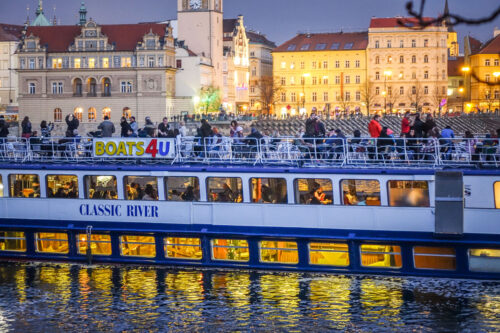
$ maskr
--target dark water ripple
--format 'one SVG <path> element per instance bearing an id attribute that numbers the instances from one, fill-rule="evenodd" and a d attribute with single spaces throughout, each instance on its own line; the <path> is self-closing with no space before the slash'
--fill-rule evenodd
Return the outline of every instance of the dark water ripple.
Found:
<path id="1" fill-rule="evenodd" d="M 88 267 L 73 265 L 1 263 L 0 268 L 0 331 L 38 332 L 99 331 L 167 331 L 171 332 L 202 331 L 272 331 L 276 332 L 329 331 L 382 332 L 386 331 L 449 332 L 500 332 L 500 282 L 418 278 L 397 278 L 370 276 L 317 275 L 293 273 L 286 274 L 263 272 L 173 270 L 164 268 L 99 266 Z"/>

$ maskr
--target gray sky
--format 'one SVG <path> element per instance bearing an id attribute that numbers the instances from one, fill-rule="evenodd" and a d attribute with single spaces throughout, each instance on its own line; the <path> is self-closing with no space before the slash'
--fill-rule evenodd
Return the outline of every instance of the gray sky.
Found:
<path id="1" fill-rule="evenodd" d="M 272 40 L 279 44 L 291 38 L 299 31 L 323 32 L 330 31 L 352 31 L 367 30 L 372 16 L 387 17 L 406 14 L 405 6 L 406 0 L 242 0 L 224 0 L 225 18 L 231 18 L 243 13 L 245 21 L 247 27 L 264 33 Z M 100 24 L 134 23 L 144 21 L 157 21 L 176 18 L 177 0 L 86 0 L 88 15 Z M 33 20 L 38 0 L 0 0 L 0 23 L 22 24 L 26 18 L 26 6 L 30 6 L 30 16 Z M 471 17 L 481 17 L 487 15 L 500 4 L 500 0 L 449 0 L 450 12 Z M 54 13 L 53 7 L 56 6 L 56 15 L 61 24 L 70 25 L 76 23 L 81 0 L 43 0 L 46 18 L 52 18 Z M 484 42 L 491 38 L 494 26 L 500 27 L 500 17 L 492 23 L 480 26 L 460 26 L 455 29 L 459 32 L 459 40 L 461 45 L 464 35 L 469 33 Z M 432 16 L 443 12 L 444 0 L 428 0 L 426 15 Z M 421 2 L 415 0 L 416 6 Z"/>

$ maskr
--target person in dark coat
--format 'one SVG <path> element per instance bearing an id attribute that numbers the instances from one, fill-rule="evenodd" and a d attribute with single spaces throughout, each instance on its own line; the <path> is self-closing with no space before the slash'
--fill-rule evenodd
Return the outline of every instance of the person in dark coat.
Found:
<path id="1" fill-rule="evenodd" d="M 170 127 L 168 123 L 168 118 L 166 117 L 164 117 L 162 122 L 158 125 L 158 138 L 164 138 L 169 137 L 169 133 Z"/>
<path id="2" fill-rule="evenodd" d="M 6 138 L 9 134 L 9 129 L 8 131 L 9 126 L 7 122 L 5 120 L 3 116 L 0 116 L 0 138 Z"/>
<path id="3" fill-rule="evenodd" d="M 424 122 L 421 121 L 419 113 L 416 113 L 412 128 L 414 130 L 416 139 L 417 138 L 422 138 L 424 134 L 425 129 L 425 125 Z"/>
<path id="4" fill-rule="evenodd" d="M 32 125 L 30 121 L 28 116 L 25 116 L 21 124 L 22 132 L 22 137 L 25 138 L 30 138 L 30 137 L 32 134 Z"/>
<path id="5" fill-rule="evenodd" d="M 433 117 L 432 114 L 428 113 L 426 119 L 424 126 L 424 132 L 425 137 L 431 137 L 432 131 L 436 126 L 436 122 L 435 122 Z"/>
<path id="6" fill-rule="evenodd" d="M 71 114 L 70 114 L 65 117 L 65 119 L 66 123 L 68 127 L 67 126 L 66 134 L 65 132 L 66 137 L 74 137 L 75 130 L 77 130 L 79 126 L 79 120 Z"/>
<path id="7" fill-rule="evenodd" d="M 133 132 L 131 127 L 126 118 L 124 117 L 122 117 L 120 122 L 121 130 L 121 137 L 129 137 L 132 133 Z"/>
<path id="8" fill-rule="evenodd" d="M 201 121 L 200 134 L 201 138 L 209 137 L 212 136 L 212 129 L 210 125 L 206 119 L 202 119 Z"/>

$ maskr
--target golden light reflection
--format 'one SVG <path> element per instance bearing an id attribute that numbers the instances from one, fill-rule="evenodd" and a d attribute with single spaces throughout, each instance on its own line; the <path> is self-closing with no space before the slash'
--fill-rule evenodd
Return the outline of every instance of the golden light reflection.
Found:
<path id="1" fill-rule="evenodd" d="M 296 324 L 300 320 L 299 313 L 299 294 L 300 290 L 299 283 L 299 275 L 292 274 L 288 275 L 276 275 L 271 274 L 267 275 L 261 275 L 260 280 L 262 302 L 267 303 L 272 308 L 279 309 L 281 312 L 269 313 L 268 317 L 276 321 L 286 321 L 291 325 Z M 287 317 L 283 318 L 281 310 L 287 313 Z"/>
<path id="2" fill-rule="evenodd" d="M 333 329 L 342 330 L 346 329 L 349 325 L 351 319 L 350 312 L 350 300 L 352 280 L 351 278 L 341 277 L 335 277 L 337 276 L 323 279 L 312 279 L 310 283 L 310 293 L 311 309 L 316 315 L 320 315 L 327 320 L 332 321 Z"/>
<path id="3" fill-rule="evenodd" d="M 214 293 L 227 300 L 227 305 L 233 307 L 240 309 L 244 309 L 250 305 L 250 292 L 251 290 L 250 285 L 251 283 L 249 274 L 235 273 L 222 273 L 212 275 L 212 285 Z M 248 311 L 238 310 L 238 320 L 248 320 L 252 312 Z"/>
<path id="4" fill-rule="evenodd" d="M 403 304 L 403 296 L 401 282 L 400 280 L 392 282 L 385 280 L 362 279 L 360 289 L 361 316 L 364 321 L 378 322 L 382 326 L 386 321 L 396 322 L 400 320 L 400 311 Z"/>
<path id="5" fill-rule="evenodd" d="M 155 270 L 135 269 L 122 270 L 122 281 L 123 287 L 121 293 L 121 297 L 123 302 L 128 305 L 127 309 L 125 312 L 133 317 L 132 321 L 137 324 L 146 326 L 154 320 L 161 314 L 157 311 L 159 306 L 155 298 L 157 297 L 157 278 Z"/>
<path id="6" fill-rule="evenodd" d="M 14 275 L 16 285 L 16 289 L 18 296 L 18 300 L 21 304 L 25 302 L 26 300 L 26 277 L 27 275 L 26 268 L 22 268 L 24 269 L 19 269 L 15 271 L 15 277 Z"/>
<path id="7" fill-rule="evenodd" d="M 70 265 L 57 266 L 59 267 L 44 266 L 40 268 L 39 273 L 40 286 L 50 289 L 49 290 L 53 295 L 54 297 L 53 304 L 58 306 L 58 307 L 67 305 L 70 299 L 71 295 L 71 282 Z"/>

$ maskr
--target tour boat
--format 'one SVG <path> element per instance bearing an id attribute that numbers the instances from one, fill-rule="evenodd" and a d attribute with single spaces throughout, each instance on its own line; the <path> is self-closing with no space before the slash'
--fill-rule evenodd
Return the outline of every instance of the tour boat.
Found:
<path id="1" fill-rule="evenodd" d="M 52 139 L 39 140 L 11 139 L 0 142 L 0 260 L 56 261 L 90 263 L 111 263 L 339 273 L 426 276 L 455 278 L 500 279 L 500 171 L 495 159 L 455 156 L 460 150 L 454 149 L 445 157 L 441 146 L 429 151 L 433 158 L 408 158 L 411 149 L 377 152 L 380 148 L 372 139 L 366 140 L 364 149 L 349 139 L 327 151 L 314 141 L 305 140 L 303 149 L 290 139 L 256 141 L 254 145 L 227 138 L 218 138 L 202 143 L 193 138 L 173 139 L 129 138 L 71 138 L 63 141 Z"/>

